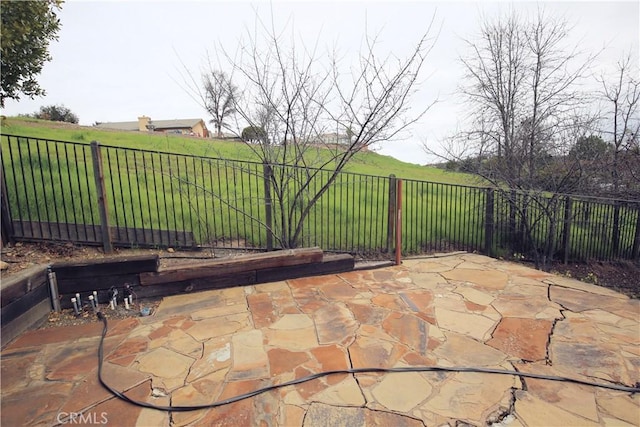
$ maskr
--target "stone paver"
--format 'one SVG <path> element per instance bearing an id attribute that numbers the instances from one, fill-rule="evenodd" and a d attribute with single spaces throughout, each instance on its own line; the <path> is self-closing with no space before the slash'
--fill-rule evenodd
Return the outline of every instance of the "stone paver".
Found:
<path id="1" fill-rule="evenodd" d="M 232 338 L 231 346 L 233 349 L 233 359 L 232 368 L 229 374 L 230 379 L 235 380 L 257 378 L 264 378 L 269 376 L 269 363 L 267 355 L 263 345 L 263 333 L 259 330 L 252 330 L 235 334 Z"/>
<path id="2" fill-rule="evenodd" d="M 187 383 L 213 372 L 227 368 L 231 365 L 231 335 L 208 339 L 203 345 L 203 349 L 202 356 L 191 366 L 189 374 L 187 378 Z"/>
<path id="3" fill-rule="evenodd" d="M 504 317 L 500 322 L 494 331 L 491 339 L 485 343 L 510 356 L 527 361 L 536 361 L 545 359 L 547 351 L 547 342 L 553 323 L 547 320 L 543 320 L 522 318 Z"/>
<path id="4" fill-rule="evenodd" d="M 419 373 L 402 373 L 400 374 L 387 376 L 378 384 L 372 389 L 371 393 L 378 403 L 387 409 L 404 412 L 409 412 L 430 395 L 433 389 L 432 385 Z"/>
<path id="5" fill-rule="evenodd" d="M 143 355 L 139 358 L 137 367 L 140 372 L 149 373 L 161 378 L 169 378 L 184 377 L 193 363 L 193 359 L 171 350 L 161 347 Z"/>
<path id="6" fill-rule="evenodd" d="M 640 381 L 640 303 L 616 292 L 475 254 L 457 253 L 430 258 L 405 260 L 402 266 L 299 279 L 167 297 L 151 317 L 111 322 L 105 346 L 104 374 L 106 381 L 132 398 L 160 405 L 208 404 L 270 385 L 278 384 L 316 373 L 353 368 L 431 366 L 505 369 L 630 386 Z M 26 332 L 5 348 L 1 355 L 2 380 L 1 425 L 50 425 L 71 423 L 70 413 L 82 413 L 85 424 L 156 426 L 213 425 L 315 426 L 324 425 L 437 426 L 482 425 L 518 426 L 563 425 L 640 426 L 640 396 L 582 385 L 483 373 L 457 372 L 428 372 L 335 374 L 265 393 L 214 409 L 171 413 L 139 408 L 116 399 L 98 385 L 96 351 L 102 324 L 95 324 Z"/>
<path id="7" fill-rule="evenodd" d="M 598 422 L 598 413 L 596 401 L 596 396 L 589 387 L 579 385 L 533 379 L 525 379 L 528 393 L 547 402 L 551 402 L 568 412 L 570 412 L 595 422 Z M 553 367 L 542 363 L 519 363 L 515 365 L 516 369 L 522 372 L 543 374 L 556 376 L 564 374 Z"/>
<path id="8" fill-rule="evenodd" d="M 442 329 L 466 335 L 479 341 L 483 341 L 491 337 L 491 332 L 494 328 L 496 324 L 494 320 L 478 314 L 451 310 L 436 307 L 435 312 L 438 326 Z"/>
<path id="9" fill-rule="evenodd" d="M 444 343 L 433 351 L 434 355 L 438 358 L 439 364 L 446 366 L 450 366 L 454 365 L 461 366 L 477 366 L 484 367 L 501 365 L 507 358 L 506 354 L 490 346 L 486 345 L 471 338 L 460 334 L 447 332 L 445 335 L 446 339 Z"/>
<path id="10" fill-rule="evenodd" d="M 580 415 L 566 410 L 559 406 L 543 400 L 534 396 L 530 393 L 525 391 L 517 391 L 516 395 L 515 410 L 520 420 L 526 425 L 563 426 L 598 426 L 600 424 Z"/>
<path id="11" fill-rule="evenodd" d="M 478 420 L 486 420 L 489 415 L 500 409 L 506 411 L 509 406 L 511 394 L 511 388 L 515 386 L 515 380 L 508 376 L 497 376 L 485 374 L 466 373 L 456 375 L 439 388 L 439 392 L 423 406 L 423 410 L 431 411 L 448 418 L 458 418 L 470 423 L 478 423 Z"/>
<path id="12" fill-rule="evenodd" d="M 338 344 L 342 343 L 346 344 L 352 341 L 356 330 L 357 326 L 353 313 L 342 303 L 332 305 L 328 305 L 320 308 L 314 313 L 313 317 L 317 332 L 319 344 Z"/>
<path id="13" fill-rule="evenodd" d="M 477 286 L 485 290 L 499 290 L 504 289 L 508 281 L 508 275 L 507 273 L 495 270 L 479 271 L 475 269 L 455 269 L 450 271 L 442 273 L 442 276 L 449 280 L 467 282 Z"/>

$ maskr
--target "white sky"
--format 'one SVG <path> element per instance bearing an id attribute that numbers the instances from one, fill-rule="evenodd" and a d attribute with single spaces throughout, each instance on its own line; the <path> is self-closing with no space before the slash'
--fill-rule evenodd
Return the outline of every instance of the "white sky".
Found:
<path id="1" fill-rule="evenodd" d="M 218 43 L 233 50 L 248 27 L 253 27 L 256 13 L 267 21 L 273 7 L 275 26 L 281 29 L 291 19 L 296 33 L 303 40 L 321 40 L 320 47 L 338 47 L 347 53 L 356 53 L 367 27 L 370 34 L 379 33 L 383 50 L 400 56 L 412 47 L 422 34 L 434 14 L 439 37 L 428 58 L 424 76 L 428 78 L 414 99 L 416 110 L 438 99 L 438 103 L 409 131 L 404 140 L 387 143 L 378 151 L 407 161 L 422 164 L 432 161 L 420 146 L 425 141 L 434 148 L 447 136 L 455 132 L 462 118 L 462 106 L 456 94 L 462 72 L 458 57 L 466 51 L 463 39 L 473 39 L 478 30 L 481 16 L 492 17 L 511 8 L 526 14 L 541 5 L 549 15 L 565 17 L 574 27 L 568 45 L 578 44 L 586 52 L 602 51 L 594 70 L 596 74 L 612 68 L 623 53 L 632 51 L 637 61 L 640 35 L 640 2 L 525 2 L 347 1 L 319 2 L 305 1 L 275 2 L 209 1 L 79 1 L 67 0 L 60 14 L 62 25 L 58 40 L 49 48 L 54 60 L 46 64 L 38 81 L 48 94 L 37 99 L 8 100 L 2 113 L 6 115 L 36 112 L 41 105 L 64 104 L 80 117 L 80 124 L 90 125 L 97 121 L 133 121 L 143 114 L 155 119 L 202 118 L 208 121 L 207 113 L 175 82 L 181 80 L 179 68 L 180 59 L 196 73 L 205 65 L 207 52 L 214 53 Z"/>

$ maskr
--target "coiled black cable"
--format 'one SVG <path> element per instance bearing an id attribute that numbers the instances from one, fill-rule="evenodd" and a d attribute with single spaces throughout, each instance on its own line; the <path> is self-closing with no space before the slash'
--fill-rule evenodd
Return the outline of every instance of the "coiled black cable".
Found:
<path id="1" fill-rule="evenodd" d="M 104 340 L 108 330 L 107 318 L 99 311 L 96 316 L 103 322 L 103 329 L 98 350 L 98 376 L 100 384 L 115 396 L 136 406 L 164 411 L 183 412 L 214 408 L 237 402 L 276 389 L 302 383 L 323 377 L 336 374 L 377 373 L 412 372 L 461 372 L 484 373 L 503 375 L 511 375 L 520 377 L 554 381 L 566 382 L 618 391 L 633 393 L 640 392 L 638 384 L 634 387 L 611 384 L 597 383 L 573 378 L 558 376 L 552 376 L 499 369 L 475 367 L 454 367 L 424 366 L 389 368 L 356 368 L 321 372 L 282 383 L 264 387 L 250 392 L 209 404 L 181 406 L 169 406 L 157 405 L 133 399 L 114 389 L 106 383 L 102 377 L 102 369 L 104 352 L 103 348 Z"/>

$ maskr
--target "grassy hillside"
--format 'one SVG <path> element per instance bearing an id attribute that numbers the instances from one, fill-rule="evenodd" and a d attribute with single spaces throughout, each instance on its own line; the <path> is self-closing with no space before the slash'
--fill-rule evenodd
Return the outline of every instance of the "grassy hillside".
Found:
<path id="1" fill-rule="evenodd" d="M 251 149 L 242 143 L 209 139 L 205 140 L 197 138 L 172 135 L 100 130 L 93 127 L 50 122 L 35 119 L 10 117 L 3 120 L 1 133 L 45 139 L 88 143 L 95 140 L 105 145 L 200 156 L 223 158 L 237 160 L 257 160 Z M 372 152 L 364 152 L 356 155 L 345 171 L 380 176 L 386 176 L 393 174 L 400 178 L 455 184 L 477 185 L 478 181 L 473 175 L 447 171 L 433 167 L 422 166 L 406 163 L 389 156 L 385 156 Z"/>
<path id="2" fill-rule="evenodd" d="M 52 232 L 46 222 L 61 225 L 56 232 L 81 235 L 76 225 L 94 226 L 100 224 L 94 166 L 88 143 L 96 139 L 103 144 L 102 159 L 108 214 L 111 226 L 118 227 L 118 239 L 133 246 L 140 243 L 139 234 L 161 230 L 167 233 L 161 244 L 175 245 L 178 234 L 191 232 L 197 244 L 222 247 L 244 245 L 265 248 L 266 236 L 266 211 L 272 212 L 272 229 L 281 242 L 287 242 L 295 232 L 297 246 L 322 246 L 325 250 L 379 255 L 389 249 L 389 184 L 386 178 L 391 173 L 406 179 L 403 195 L 403 253 L 420 253 L 431 250 L 456 249 L 475 250 L 484 246 L 487 206 L 493 206 L 494 251 L 506 257 L 511 253 L 511 206 L 503 193 L 495 192 L 493 205 L 489 205 L 489 193 L 485 189 L 452 185 L 474 183 L 473 176 L 409 164 L 373 153 L 360 153 L 347 168 L 364 176 L 341 174 L 303 218 L 306 200 L 327 182 L 329 172 L 324 170 L 303 187 L 296 187 L 295 182 L 277 194 L 276 203 L 268 205 L 261 164 L 238 164 L 230 160 L 256 160 L 249 147 L 241 143 L 132 132 L 114 132 L 79 126 L 22 119 L 3 120 L 2 133 L 30 136 L 30 141 L 1 137 L 3 171 L 11 214 L 24 238 L 38 238 Z M 612 204 L 574 200 L 569 240 L 564 238 L 563 222 L 557 222 L 553 238 L 558 249 L 566 240 L 571 257 L 608 259 L 612 253 L 611 222 L 616 208 Z M 620 249 L 630 253 L 638 219 L 634 205 L 619 210 Z M 536 204 L 528 204 L 527 213 L 535 224 L 535 244 L 541 248 L 549 238 L 550 220 Z M 274 167 L 275 182 L 292 172 L 287 168 Z M 565 208 L 560 200 L 555 221 L 561 221 Z M 73 141 L 77 144 L 54 143 L 46 140 Z M 514 230 L 521 230 L 520 225 L 514 223 Z M 87 233 L 87 241 L 96 241 Z"/>

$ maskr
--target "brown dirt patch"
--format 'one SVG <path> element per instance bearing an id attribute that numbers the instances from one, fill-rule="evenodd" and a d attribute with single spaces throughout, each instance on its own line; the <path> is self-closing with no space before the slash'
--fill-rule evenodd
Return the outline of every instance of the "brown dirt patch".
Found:
<path id="1" fill-rule="evenodd" d="M 209 250 L 195 251 L 181 251 L 170 249 L 131 249 L 115 248 L 113 254 L 105 254 L 101 247 L 75 245 L 71 243 L 27 243 L 19 242 L 12 246 L 2 247 L 1 260 L 7 264 L 7 268 L 2 270 L 2 277 L 18 272 L 34 265 L 43 264 L 52 264 L 56 262 L 90 260 L 116 256 L 157 254 L 160 258 L 160 265 L 165 266 L 186 261 L 195 262 L 220 257 L 222 252 Z"/>
<path id="2" fill-rule="evenodd" d="M 96 315 L 88 305 L 84 306 L 82 311 L 77 316 L 73 309 L 63 309 L 60 313 L 54 312 L 49 313 L 47 320 L 40 325 L 38 329 L 45 329 L 54 327 L 65 326 L 79 325 L 98 321 Z M 133 317 L 140 317 L 142 308 L 149 309 L 150 316 L 154 314 L 162 299 L 161 297 L 138 300 L 127 310 L 121 302 L 115 310 L 111 310 L 106 304 L 102 304 L 100 309 L 108 320 L 119 319 L 123 319 Z"/>
<path id="3" fill-rule="evenodd" d="M 591 283 L 618 291 L 632 298 L 640 298 L 640 266 L 628 261 L 621 261 L 603 262 L 593 261 L 593 262 L 582 264 L 567 264 L 557 263 L 553 265 L 552 272 L 565 276 L 575 278 L 584 282 Z"/>

